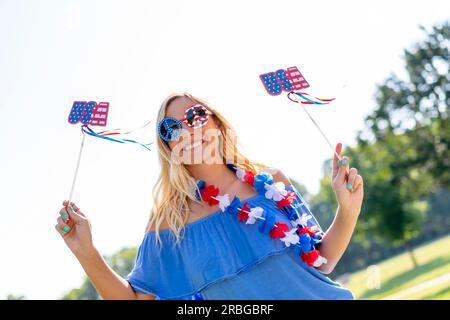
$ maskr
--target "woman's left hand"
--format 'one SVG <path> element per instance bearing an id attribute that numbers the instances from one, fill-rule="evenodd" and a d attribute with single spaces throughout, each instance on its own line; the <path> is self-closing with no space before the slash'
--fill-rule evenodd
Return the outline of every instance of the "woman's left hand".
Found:
<path id="1" fill-rule="evenodd" d="M 341 157 L 342 144 L 338 143 L 336 146 L 336 151 L 333 158 L 332 181 L 332 187 L 339 205 L 339 210 L 346 215 L 357 218 L 361 210 L 362 202 L 364 195 L 363 180 L 362 176 L 358 174 L 358 170 L 355 168 L 350 168 L 350 160 L 347 156 Z M 337 156 L 336 152 L 337 153 L 342 160 L 341 162 Z"/>

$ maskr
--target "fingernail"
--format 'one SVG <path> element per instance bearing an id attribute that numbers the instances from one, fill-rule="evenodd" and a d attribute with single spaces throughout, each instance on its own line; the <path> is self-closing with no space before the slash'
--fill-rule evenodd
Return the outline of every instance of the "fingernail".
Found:
<path id="1" fill-rule="evenodd" d="M 70 205 L 67 207 L 72 211 L 70 212 L 74 212 L 74 210 L 72 206 Z"/>
<path id="2" fill-rule="evenodd" d="M 68 232 L 70 229 L 71 228 L 67 226 L 66 225 L 63 229 L 64 232 Z"/>
<path id="3" fill-rule="evenodd" d="M 343 160 L 344 165 L 347 165 L 348 164 L 348 160 L 346 159 Z"/>
<path id="4" fill-rule="evenodd" d="M 350 191 L 352 189 L 352 185 L 353 184 L 349 183 L 348 182 L 347 187 Z"/>
<path id="5" fill-rule="evenodd" d="M 337 164 L 339 167 L 342 165 L 341 161 L 338 161 Z"/>
<path id="6" fill-rule="evenodd" d="M 68 215 L 67 214 L 63 214 L 62 218 L 65 220 L 67 219 Z"/>
<path id="7" fill-rule="evenodd" d="M 61 234 L 64 235 L 67 233 L 66 231 L 62 230 L 61 229 Z"/>

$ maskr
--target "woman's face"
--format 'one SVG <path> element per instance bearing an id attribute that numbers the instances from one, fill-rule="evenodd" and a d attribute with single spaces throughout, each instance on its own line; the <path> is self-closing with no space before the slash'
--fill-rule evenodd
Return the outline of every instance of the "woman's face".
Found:
<path id="1" fill-rule="evenodd" d="M 189 127 L 186 123 L 182 122 L 182 132 L 177 140 L 168 142 L 170 148 L 175 155 L 175 156 L 179 157 L 184 164 L 188 164 L 199 163 L 200 159 L 203 163 L 206 160 L 205 157 L 211 149 L 218 147 L 218 136 L 220 135 L 220 131 L 214 120 L 214 117 L 210 115 L 209 119 L 206 124 L 196 129 Z M 179 97 L 172 101 L 166 109 L 166 117 L 173 117 L 180 120 L 184 117 L 186 109 L 187 109 L 197 103 L 186 97 Z"/>

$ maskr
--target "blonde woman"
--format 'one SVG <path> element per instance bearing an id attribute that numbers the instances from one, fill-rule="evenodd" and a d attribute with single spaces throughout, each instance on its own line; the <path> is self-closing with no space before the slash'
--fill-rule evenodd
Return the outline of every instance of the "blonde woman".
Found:
<path id="1" fill-rule="evenodd" d="M 338 208 L 332 225 L 324 233 L 300 194 L 282 172 L 251 161 L 240 152 L 230 123 L 208 103 L 189 94 L 172 94 L 163 102 L 158 114 L 157 131 L 157 142 L 161 171 L 153 192 L 154 204 L 142 242 L 139 247 L 134 267 L 125 280 L 110 268 L 93 244 L 89 219 L 74 203 L 64 202 L 56 229 L 77 258 L 100 295 L 104 299 L 354 299 L 352 292 L 326 276 L 332 271 L 347 248 L 360 212 L 363 198 L 363 180 L 355 168 L 349 169 L 349 157 L 341 157 L 342 144 L 337 144 L 336 151 L 342 159 L 333 158 L 332 187 L 338 202 Z"/>

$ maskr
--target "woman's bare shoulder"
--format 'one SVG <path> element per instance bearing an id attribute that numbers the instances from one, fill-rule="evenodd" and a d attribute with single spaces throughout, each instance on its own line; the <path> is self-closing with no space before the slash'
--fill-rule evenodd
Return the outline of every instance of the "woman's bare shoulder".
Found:
<path id="1" fill-rule="evenodd" d="M 287 176 L 279 169 L 272 167 L 267 167 L 260 170 L 263 173 L 269 173 L 273 176 L 274 182 L 282 182 L 286 185 L 290 185 L 291 183 L 291 182 Z"/>

